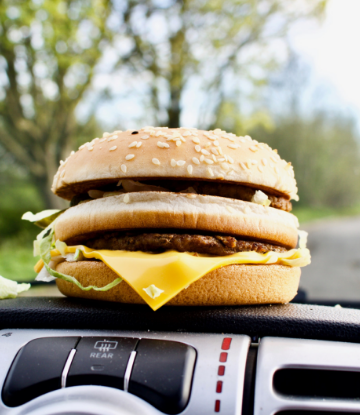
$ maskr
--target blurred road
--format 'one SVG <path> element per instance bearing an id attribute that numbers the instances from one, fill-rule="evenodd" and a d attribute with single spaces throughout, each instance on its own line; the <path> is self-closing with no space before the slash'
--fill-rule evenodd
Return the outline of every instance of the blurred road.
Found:
<path id="1" fill-rule="evenodd" d="M 312 258 L 312 264 L 302 269 L 302 273 L 300 287 L 306 291 L 308 299 L 347 300 L 351 301 L 354 300 L 360 301 L 360 216 L 349 218 L 323 221 L 308 225 L 301 228 L 309 232 L 308 246 L 311 252 Z"/>

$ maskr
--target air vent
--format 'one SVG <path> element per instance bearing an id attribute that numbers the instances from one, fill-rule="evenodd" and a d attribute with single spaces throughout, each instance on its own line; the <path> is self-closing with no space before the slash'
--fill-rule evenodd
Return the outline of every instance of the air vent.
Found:
<path id="1" fill-rule="evenodd" d="M 340 415 L 352 413 L 360 413 L 360 344 L 300 339 L 280 338 L 267 337 L 262 339 L 259 345 L 256 368 L 254 411 L 254 415 L 274 414 L 279 415 Z"/>
<path id="2" fill-rule="evenodd" d="M 360 372 L 352 372 L 333 370 L 299 369 L 282 369 L 275 372 L 273 380 L 273 384 L 275 391 L 283 395 L 295 397 L 315 398 L 356 399 L 360 399 Z"/>

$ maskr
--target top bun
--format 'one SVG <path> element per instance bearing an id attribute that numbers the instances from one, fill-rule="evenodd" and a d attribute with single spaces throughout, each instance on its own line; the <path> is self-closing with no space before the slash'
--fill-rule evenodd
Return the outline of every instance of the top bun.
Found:
<path id="1" fill-rule="evenodd" d="M 77 152 L 72 152 L 65 162 L 61 161 L 53 182 L 52 191 L 57 195 L 68 200 L 77 194 L 123 179 L 155 179 L 159 178 L 216 181 L 241 184 L 269 191 L 275 194 L 298 200 L 296 183 L 292 165 L 280 158 L 276 150 L 272 150 L 267 144 L 259 143 L 248 136 L 242 137 L 217 129 L 213 131 L 206 131 L 189 128 L 170 129 L 166 127 L 145 127 L 139 130 L 115 131 L 111 133 L 104 133 L 102 138 L 97 138 L 81 146 Z"/>

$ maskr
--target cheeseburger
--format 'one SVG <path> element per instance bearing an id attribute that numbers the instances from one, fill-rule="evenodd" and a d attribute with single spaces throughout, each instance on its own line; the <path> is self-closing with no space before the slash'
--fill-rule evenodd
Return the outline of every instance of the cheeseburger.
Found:
<path id="1" fill-rule="evenodd" d="M 221 130 L 205 131 L 189 128 L 178 129 L 146 127 L 139 130 L 114 131 L 83 145 L 62 162 L 54 178 L 52 192 L 70 202 L 70 207 L 62 211 L 47 211 L 34 215 L 29 212 L 23 217 L 45 228 L 34 243 L 35 254 L 41 257 L 35 268 L 38 273 L 38 279 L 48 281 L 55 278 L 59 291 L 68 296 L 138 304 L 147 303 L 154 311 L 163 305 L 229 305 L 287 303 L 297 294 L 301 267 L 310 263 L 310 255 L 302 236 L 298 247 L 298 220 L 291 212 L 291 199 L 298 200 L 293 168 L 266 144 L 252 140 L 249 136 L 239 137 Z"/>

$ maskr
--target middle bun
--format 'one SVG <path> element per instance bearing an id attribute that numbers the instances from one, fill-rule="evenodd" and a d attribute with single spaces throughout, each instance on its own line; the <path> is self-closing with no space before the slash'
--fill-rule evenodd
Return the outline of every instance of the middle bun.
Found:
<path id="1" fill-rule="evenodd" d="M 137 229 L 170 229 L 193 230 L 241 236 L 250 239 L 266 241 L 289 248 L 295 248 L 298 236 L 297 232 L 298 222 L 296 217 L 290 213 L 276 209 L 244 201 L 213 196 L 174 193 L 168 192 L 137 192 L 93 200 L 76 206 L 69 209 L 58 218 L 55 225 L 56 238 L 65 241 L 76 243 L 78 238 L 84 235 L 107 231 Z"/>

